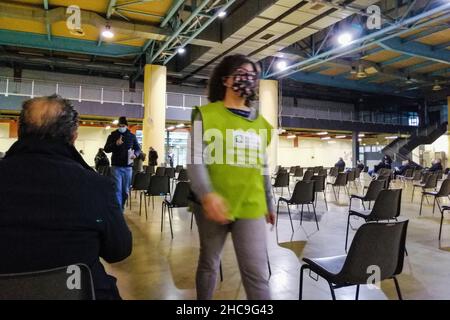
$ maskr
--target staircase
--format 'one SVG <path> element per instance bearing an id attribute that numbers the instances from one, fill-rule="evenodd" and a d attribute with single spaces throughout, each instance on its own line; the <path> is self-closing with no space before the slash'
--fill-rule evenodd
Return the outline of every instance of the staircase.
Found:
<path id="1" fill-rule="evenodd" d="M 382 151 L 383 154 L 388 155 L 396 162 L 400 162 L 404 160 L 411 159 L 411 154 L 414 149 L 421 145 L 434 143 L 433 142 L 441 136 L 446 133 L 447 129 L 447 122 L 442 123 L 436 123 L 427 127 L 420 129 L 418 129 L 416 133 L 412 135 L 408 138 L 398 138 L 385 147 Z"/>

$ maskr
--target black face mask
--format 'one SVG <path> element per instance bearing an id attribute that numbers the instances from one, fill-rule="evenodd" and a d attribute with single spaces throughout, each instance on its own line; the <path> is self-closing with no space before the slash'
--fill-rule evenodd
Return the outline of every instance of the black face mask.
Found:
<path id="1" fill-rule="evenodd" d="M 233 84 L 231 88 L 241 97 L 248 99 L 253 99 L 256 95 L 256 90 L 257 82 L 256 73 L 252 72 L 245 73 L 240 73 L 232 76 L 233 78 Z"/>

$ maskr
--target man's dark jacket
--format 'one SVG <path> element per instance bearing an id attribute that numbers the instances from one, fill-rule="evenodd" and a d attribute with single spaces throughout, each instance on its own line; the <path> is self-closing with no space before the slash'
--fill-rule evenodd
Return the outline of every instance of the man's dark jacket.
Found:
<path id="1" fill-rule="evenodd" d="M 84 263 L 91 267 L 96 295 L 98 299 L 108 299 L 119 298 L 114 277 L 107 275 L 100 261 L 99 256 L 109 263 L 121 261 L 131 254 L 132 238 L 116 200 L 111 180 L 96 173 L 86 164 L 74 147 L 60 141 L 26 138 L 18 141 L 10 148 L 5 157 L 0 163 L 0 273 L 19 273 L 47 269 L 79 263 Z"/>
<path id="2" fill-rule="evenodd" d="M 104 150 L 107 154 L 112 152 L 111 161 L 112 166 L 127 167 L 132 167 L 133 163 L 128 164 L 128 151 L 130 148 L 133 149 L 136 156 L 140 155 L 140 147 L 137 140 L 136 136 L 127 129 L 124 133 L 121 133 L 117 130 L 114 131 L 108 136 L 107 141 L 104 147 Z M 123 144 L 119 146 L 116 143 L 120 136 L 122 136 Z"/>

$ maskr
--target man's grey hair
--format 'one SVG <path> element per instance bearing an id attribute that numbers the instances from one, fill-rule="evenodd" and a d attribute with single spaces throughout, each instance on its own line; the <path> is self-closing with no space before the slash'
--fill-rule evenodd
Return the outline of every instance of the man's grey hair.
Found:
<path id="1" fill-rule="evenodd" d="M 18 135 L 19 139 L 29 137 L 35 137 L 41 139 L 53 139 L 62 140 L 70 144 L 73 143 L 75 133 L 77 130 L 79 123 L 78 113 L 69 101 L 57 95 L 41 97 L 30 99 L 24 102 L 22 106 L 22 110 L 19 119 L 19 124 Z"/>

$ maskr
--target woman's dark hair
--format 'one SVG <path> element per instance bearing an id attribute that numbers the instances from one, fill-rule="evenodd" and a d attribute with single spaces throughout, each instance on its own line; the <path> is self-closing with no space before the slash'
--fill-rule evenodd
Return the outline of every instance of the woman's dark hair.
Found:
<path id="1" fill-rule="evenodd" d="M 259 78 L 260 68 L 258 64 L 254 62 L 244 55 L 238 54 L 234 55 L 227 56 L 216 66 L 211 75 L 208 87 L 208 98 L 210 102 L 215 102 L 224 100 L 227 87 L 224 86 L 224 77 L 232 75 L 238 68 L 245 64 L 251 64 L 257 74 L 257 78 Z M 248 105 L 251 101 L 247 98 L 246 104 Z"/>

